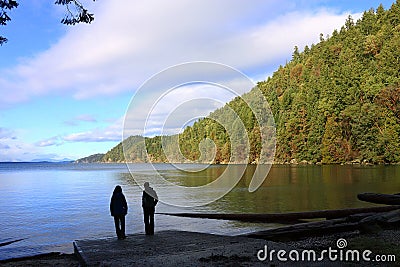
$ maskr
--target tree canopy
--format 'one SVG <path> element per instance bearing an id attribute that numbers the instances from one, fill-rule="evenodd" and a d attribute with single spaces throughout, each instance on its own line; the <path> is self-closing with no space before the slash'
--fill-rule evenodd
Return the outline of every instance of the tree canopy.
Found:
<path id="1" fill-rule="evenodd" d="M 88 12 L 88 11 L 79 1 L 75 0 L 56 0 L 55 3 L 57 5 L 61 5 L 65 6 L 66 10 L 65 16 L 61 19 L 61 23 L 67 25 L 74 25 L 78 23 L 91 23 L 94 19 L 94 15 Z M 18 1 L 12 0 L 0 0 L 0 26 L 5 26 L 11 19 L 7 12 L 18 7 L 19 5 Z M 2 45 L 9 40 L 5 37 L 0 35 L 0 45 Z"/>

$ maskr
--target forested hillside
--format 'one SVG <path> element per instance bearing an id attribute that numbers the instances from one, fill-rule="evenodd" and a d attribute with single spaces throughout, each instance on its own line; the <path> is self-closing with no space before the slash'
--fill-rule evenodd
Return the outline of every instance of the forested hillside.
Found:
<path id="1" fill-rule="evenodd" d="M 123 141 L 106 153 L 100 161 L 105 162 L 123 162 L 127 161 L 132 162 L 146 162 L 146 153 L 143 148 L 142 150 L 140 145 L 143 141 L 143 137 L 139 136 L 131 136 Z M 129 154 L 129 158 L 125 159 L 123 151 L 123 142 L 126 149 L 127 154 Z"/>
<path id="2" fill-rule="evenodd" d="M 275 162 L 343 163 L 348 162 L 373 163 L 400 163 L 400 0 L 397 0 L 388 11 L 381 6 L 365 12 L 360 20 L 355 23 L 350 16 L 340 30 L 336 30 L 329 36 L 320 36 L 320 43 L 305 47 L 302 51 L 295 46 L 291 61 L 281 67 L 267 80 L 258 83 L 258 88 L 262 90 L 272 110 L 276 125 L 277 141 Z M 213 140 L 216 146 L 214 163 L 227 163 L 231 155 L 229 138 L 226 129 L 210 118 L 225 116 L 226 106 L 211 114 L 209 118 L 200 120 L 179 135 L 180 149 L 185 157 L 194 161 L 203 161 L 200 157 L 199 143 L 207 138 Z M 260 156 L 260 126 L 248 107 L 240 97 L 226 104 L 237 112 L 244 124 L 249 138 L 250 148 L 249 163 L 257 162 Z M 151 138 L 145 138 L 146 148 L 152 161 L 165 161 L 166 157 L 161 149 L 161 136 Z M 141 137 L 133 137 L 124 141 L 132 144 L 127 148 L 128 161 L 146 161 L 146 154 L 138 144 Z M 101 161 L 124 161 L 121 143 L 105 155 Z M 172 160 L 183 161 L 182 157 L 178 155 Z M 179 136 L 166 137 L 173 139 Z"/>
<path id="3" fill-rule="evenodd" d="M 295 48 L 292 59 L 287 65 L 278 69 L 271 78 L 264 82 L 259 83 L 259 87 L 263 90 L 273 110 L 277 126 L 278 138 L 276 160 L 283 162 L 294 160 L 329 163 L 341 163 L 351 161 L 374 163 L 389 163 L 400 162 L 400 0 L 386 12 L 381 5 L 376 11 L 372 9 L 364 13 L 361 19 L 356 23 L 349 17 L 340 31 L 334 31 L 330 37 L 322 38 L 319 44 L 304 48 L 301 53 Z"/>
<path id="4" fill-rule="evenodd" d="M 103 160 L 103 158 L 105 154 L 101 153 L 97 153 L 99 154 L 94 154 L 87 157 L 82 158 L 75 161 L 75 163 L 95 163 Z"/>

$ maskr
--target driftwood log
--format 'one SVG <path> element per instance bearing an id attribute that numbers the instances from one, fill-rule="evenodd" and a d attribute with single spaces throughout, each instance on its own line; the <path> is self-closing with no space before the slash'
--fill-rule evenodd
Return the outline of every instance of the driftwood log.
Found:
<path id="1" fill-rule="evenodd" d="M 357 195 L 357 198 L 362 201 L 366 201 L 366 202 L 378 204 L 395 205 L 400 205 L 400 194 L 389 194 L 371 193 L 361 193 Z"/>
<path id="2" fill-rule="evenodd" d="M 394 211 L 375 213 L 367 213 L 351 215 L 345 218 L 341 218 L 307 223 L 303 223 L 282 227 L 249 233 L 242 235 L 248 237 L 277 241 L 281 241 L 294 240 L 300 238 L 314 236 L 318 236 L 335 233 L 359 230 L 361 232 L 375 232 L 379 231 L 383 228 L 395 228 L 399 226 L 400 222 L 400 209 Z"/>
<path id="3" fill-rule="evenodd" d="M 338 219 L 334 219 L 322 221 L 303 223 L 261 231 L 249 233 L 242 235 L 247 237 L 263 239 L 277 241 L 284 241 L 293 240 L 304 237 L 317 236 L 347 231 L 353 231 L 359 229 L 359 222 L 350 221 L 346 218 L 340 218 Z"/>
<path id="4" fill-rule="evenodd" d="M 17 242 L 24 240 L 26 239 L 24 238 L 22 239 L 18 239 L 5 242 L 1 243 L 0 242 L 0 247 L 9 245 L 14 243 Z"/>
<path id="5" fill-rule="evenodd" d="M 272 223 L 289 223 L 298 222 L 299 220 L 312 219 L 332 219 L 341 218 L 352 215 L 356 214 L 367 213 L 375 213 L 386 212 L 398 209 L 400 209 L 400 206 L 384 206 L 382 207 L 354 208 L 349 209 L 331 210 L 312 211 L 302 212 L 280 213 L 258 214 L 250 214 L 208 213 L 156 213 L 159 214 L 182 217 L 201 218 L 214 219 L 231 220 L 235 220 L 249 222 Z"/>

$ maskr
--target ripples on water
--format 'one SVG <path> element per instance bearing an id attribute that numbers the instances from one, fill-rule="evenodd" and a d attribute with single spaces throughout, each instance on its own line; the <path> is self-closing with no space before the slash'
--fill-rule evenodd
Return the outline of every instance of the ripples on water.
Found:
<path id="1" fill-rule="evenodd" d="M 126 164 L 84 164 L 62 163 L 0 163 L 0 243 L 24 238 L 24 240 L 0 247 L 0 259 L 4 259 L 57 251 L 73 253 L 72 241 L 78 239 L 94 238 L 114 236 L 113 220 L 109 213 L 109 202 L 112 191 L 116 184 L 120 184 L 128 200 L 129 210 L 127 218 L 127 234 L 142 233 L 143 229 L 141 205 L 141 190 L 129 173 Z M 249 193 L 247 189 L 255 166 L 249 166 L 243 178 L 231 192 L 219 200 L 208 205 L 194 208 L 178 208 L 162 204 L 157 206 L 157 212 L 208 212 L 231 213 L 262 213 L 344 208 L 368 206 L 357 200 L 355 195 L 360 192 L 374 192 L 389 193 L 400 192 L 400 166 L 280 166 L 273 166 L 264 184 L 254 193 Z M 174 229 L 232 235 L 277 226 L 272 224 L 252 224 L 227 221 L 171 217 L 163 215 L 156 215 L 156 231 Z M 182 172 L 167 164 L 156 164 L 157 169 L 169 181 L 178 185 L 199 186 L 214 180 L 225 170 L 226 166 L 212 166 L 201 172 Z M 151 174 L 152 167 L 148 164 L 134 164 L 134 175 L 144 177 Z M 204 168 L 204 165 L 184 165 L 195 169 Z M 168 196 L 180 200 L 181 196 L 177 194 Z M 164 192 L 162 188 L 153 185 L 158 192 Z M 197 199 L 190 199 L 194 204 Z"/>

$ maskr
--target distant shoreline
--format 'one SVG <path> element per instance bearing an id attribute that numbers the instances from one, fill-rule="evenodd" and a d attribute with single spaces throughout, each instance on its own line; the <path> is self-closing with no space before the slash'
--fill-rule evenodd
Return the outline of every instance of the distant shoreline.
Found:
<path id="1" fill-rule="evenodd" d="M 4 161 L 0 163 L 1 164 L 191 164 L 216 165 L 220 166 L 229 165 L 274 165 L 281 166 L 279 165 L 296 166 L 330 166 L 328 165 L 337 166 L 393 166 L 400 165 L 400 162 L 392 163 L 364 163 L 356 162 L 334 163 L 327 163 L 315 162 L 317 163 L 309 162 L 284 162 L 262 163 L 250 163 L 246 164 L 236 163 L 211 163 L 211 164 L 199 162 L 198 163 L 186 162 L 111 162 L 113 161 L 105 162 L 101 161 L 97 162 L 88 162 L 66 161 Z"/>

